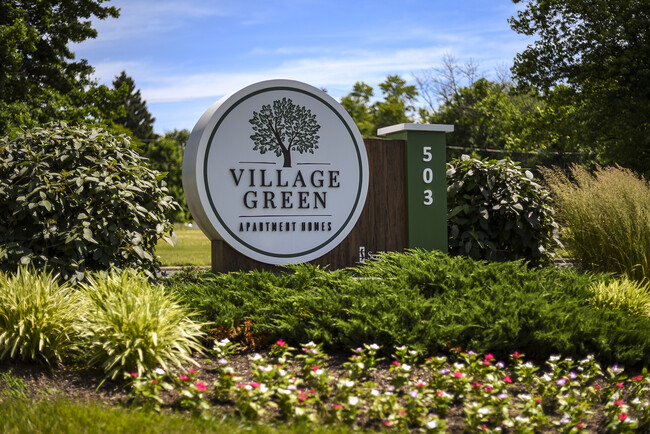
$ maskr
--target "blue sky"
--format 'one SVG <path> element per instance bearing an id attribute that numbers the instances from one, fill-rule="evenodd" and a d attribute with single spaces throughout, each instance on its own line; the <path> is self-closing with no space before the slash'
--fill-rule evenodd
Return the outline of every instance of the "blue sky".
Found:
<path id="1" fill-rule="evenodd" d="M 525 48 L 531 40 L 510 30 L 507 19 L 516 13 L 518 7 L 509 0 L 426 0 L 376 1 L 356 0 L 114 0 L 107 4 L 121 8 L 121 18 L 93 22 L 99 37 L 71 47 L 78 57 L 88 59 L 99 82 L 109 84 L 124 69 L 134 80 L 156 121 L 154 129 L 158 133 L 184 128 L 191 129 L 205 110 L 219 98 L 257 81 L 276 78 L 296 79 L 324 89 L 337 100 L 351 91 L 355 82 L 362 81 L 374 87 L 376 95 L 380 93 L 378 86 L 389 74 L 398 74 L 414 85 L 413 75 L 440 66 L 445 55 L 451 55 L 461 63 L 471 60 L 478 65 L 480 74 L 495 79 L 495 68 L 511 67 L 514 56 Z"/>

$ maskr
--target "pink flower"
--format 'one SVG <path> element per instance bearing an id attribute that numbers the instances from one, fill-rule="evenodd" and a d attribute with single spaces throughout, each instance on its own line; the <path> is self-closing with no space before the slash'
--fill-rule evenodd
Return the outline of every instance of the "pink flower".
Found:
<path id="1" fill-rule="evenodd" d="M 280 339 L 276 341 L 275 345 L 282 347 L 286 346 L 286 343 L 281 339 Z"/>
<path id="2" fill-rule="evenodd" d="M 624 404 L 622 400 L 617 400 L 613 403 L 618 406 L 622 406 Z"/>
<path id="3" fill-rule="evenodd" d="M 602 389 L 601 388 L 599 385 L 595 385 L 595 389 L 598 390 Z"/>
<path id="4" fill-rule="evenodd" d="M 338 410 L 342 408 L 343 407 L 339 404 L 335 404 L 334 403 L 333 408 Z"/>
<path id="5" fill-rule="evenodd" d="M 507 383 L 512 383 L 512 380 L 510 376 L 507 376 L 502 380 Z"/>
<path id="6" fill-rule="evenodd" d="M 400 362 L 396 360 L 395 359 L 392 363 L 392 365 L 397 366 L 401 365 L 400 364 Z"/>
<path id="7" fill-rule="evenodd" d="M 621 413 L 618 417 L 620 421 L 625 421 L 627 418 L 627 413 L 623 413 L 625 412 Z"/>
<path id="8" fill-rule="evenodd" d="M 312 367 L 312 371 L 316 371 L 320 368 L 319 367 L 315 365 L 315 366 Z"/>
<path id="9" fill-rule="evenodd" d="M 393 422 L 388 420 L 387 420 L 383 422 L 384 426 L 389 427 L 393 424 Z"/>
<path id="10" fill-rule="evenodd" d="M 195 374 L 196 372 L 197 371 L 192 368 L 189 368 L 187 372 L 190 374 Z"/>
<path id="11" fill-rule="evenodd" d="M 486 392 L 490 392 L 494 389 L 490 386 L 488 385 L 484 387 L 484 389 Z"/>
<path id="12" fill-rule="evenodd" d="M 584 428 L 586 426 L 582 423 L 578 423 L 577 425 L 576 423 L 576 427 L 580 428 Z"/>
<path id="13" fill-rule="evenodd" d="M 153 384 L 157 384 L 159 382 L 155 379 L 153 379 L 152 382 Z"/>
<path id="14" fill-rule="evenodd" d="M 136 377 L 138 377 L 138 373 L 136 372 L 131 372 L 130 375 L 135 378 Z"/>
<path id="15" fill-rule="evenodd" d="M 631 380 L 638 381 L 642 381 L 643 379 L 643 377 L 641 376 L 636 376 L 631 378 L 633 379 Z"/>
<path id="16" fill-rule="evenodd" d="M 473 382 L 472 384 L 472 388 L 477 389 L 475 388 L 480 388 L 482 386 L 481 383 L 477 382 Z"/>
<path id="17" fill-rule="evenodd" d="M 514 359 L 519 359 L 521 356 L 521 354 L 517 351 L 515 351 L 512 355 Z"/>
<path id="18" fill-rule="evenodd" d="M 299 402 L 303 402 L 308 399 L 308 393 L 303 389 L 302 389 L 298 391 L 298 398 Z"/>
<path id="19" fill-rule="evenodd" d="M 407 412 L 403 409 L 398 409 L 398 411 L 397 412 L 402 415 L 405 415 L 406 413 Z"/>
<path id="20" fill-rule="evenodd" d="M 463 373 L 459 371 L 458 371 L 454 373 L 454 377 L 457 378 L 461 378 L 463 377 Z"/>
<path id="21" fill-rule="evenodd" d="M 195 384 L 195 388 L 196 387 L 198 391 L 203 392 L 207 390 L 207 387 L 203 382 L 199 382 Z"/>
<path id="22" fill-rule="evenodd" d="M 181 375 L 180 377 L 179 375 L 179 380 L 184 381 L 188 381 L 189 379 L 190 378 L 186 375 Z"/>
<path id="23" fill-rule="evenodd" d="M 616 387 L 621 388 L 623 388 L 623 384 L 620 382 L 619 381 L 616 385 Z"/>
<path id="24" fill-rule="evenodd" d="M 256 382 L 252 382 L 251 384 L 250 382 L 250 386 L 253 388 L 257 388 L 260 387 L 260 384 Z"/>
<path id="25" fill-rule="evenodd" d="M 489 362 L 490 361 L 494 359 L 495 358 L 493 354 L 491 353 L 490 353 L 486 355 L 484 360 Z"/>

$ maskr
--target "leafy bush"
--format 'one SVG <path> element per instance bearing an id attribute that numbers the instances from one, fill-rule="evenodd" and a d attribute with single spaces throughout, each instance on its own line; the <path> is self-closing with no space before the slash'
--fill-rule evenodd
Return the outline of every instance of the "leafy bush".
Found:
<path id="1" fill-rule="evenodd" d="M 20 358 L 24 360 L 42 360 L 48 363 L 61 360 L 63 354 L 69 349 L 74 347 L 76 340 L 75 326 L 83 306 L 77 293 L 67 284 L 59 284 L 56 277 L 49 273 L 38 272 L 24 267 L 19 267 L 16 274 L 0 273 L 0 352 L 0 358 Z"/>
<path id="2" fill-rule="evenodd" d="M 173 228 L 164 215 L 177 206 L 160 183 L 163 175 L 150 169 L 126 136 L 115 136 L 101 129 L 68 126 L 64 123 L 51 123 L 45 128 L 36 128 L 10 140 L 0 137 L 0 270 L 15 270 L 19 265 L 46 266 L 67 280 L 82 280 L 88 270 L 107 270 L 111 267 L 136 267 L 151 273 L 156 270 L 158 263 L 153 254 L 157 240 Z"/>
<path id="3" fill-rule="evenodd" d="M 592 305 L 599 309 L 610 308 L 616 310 L 620 310 L 635 316 L 650 316 L 650 283 L 642 284 L 638 282 L 626 278 L 613 280 L 609 282 L 600 282 L 592 287 L 593 295 L 589 300 Z"/>
<path id="4" fill-rule="evenodd" d="M 629 170 L 619 167 L 597 168 L 592 175 L 580 166 L 573 166 L 568 175 L 557 169 L 544 171 L 543 176 L 548 184 L 557 205 L 559 215 L 567 229 L 565 234 L 566 244 L 570 254 L 586 269 L 619 273 L 636 280 L 650 279 L 650 185 Z"/>
<path id="5" fill-rule="evenodd" d="M 447 166 L 447 180 L 449 247 L 450 253 L 456 255 L 466 255 L 475 259 L 504 260 L 525 259 L 534 263 L 547 262 L 558 242 L 558 226 L 554 220 L 549 193 L 535 181 L 531 172 L 523 170 L 510 160 L 477 160 L 464 155 L 460 158 L 452 160 Z"/>
<path id="6" fill-rule="evenodd" d="M 81 290 L 88 302 L 88 308 L 80 329 L 84 349 L 91 365 L 100 365 L 107 374 L 107 378 L 115 379 L 123 371 L 142 373 L 160 366 L 166 370 L 174 367 L 181 368 L 183 363 L 192 363 L 192 352 L 202 350 L 199 340 L 203 334 L 201 330 L 202 325 L 192 320 L 190 310 L 180 305 L 176 298 L 166 293 L 161 285 L 152 285 L 142 276 L 130 271 L 104 275 L 90 276 L 87 283 L 81 284 Z"/>
<path id="7" fill-rule="evenodd" d="M 277 275 L 264 272 L 235 273 L 208 278 L 200 283 L 178 281 L 169 285 L 170 290 L 182 295 L 187 304 L 204 313 L 204 320 L 215 321 L 215 334 L 252 343 L 269 343 L 280 338 L 295 345 L 313 340 L 333 349 L 347 350 L 371 342 L 382 345 L 387 352 L 399 345 L 408 345 L 426 354 L 458 347 L 505 357 L 516 350 L 526 353 L 535 360 L 543 360 L 554 354 L 578 357 L 594 354 L 604 363 L 620 362 L 632 365 L 650 362 L 650 319 L 630 316 L 624 312 L 607 309 L 595 310 L 587 300 L 592 296 L 591 285 L 608 277 L 552 268 L 531 269 L 521 262 L 487 263 L 463 257 L 452 257 L 435 252 L 413 251 L 405 254 L 389 253 L 350 272 L 340 271 L 329 272 L 308 264 L 290 267 L 293 273 Z"/>

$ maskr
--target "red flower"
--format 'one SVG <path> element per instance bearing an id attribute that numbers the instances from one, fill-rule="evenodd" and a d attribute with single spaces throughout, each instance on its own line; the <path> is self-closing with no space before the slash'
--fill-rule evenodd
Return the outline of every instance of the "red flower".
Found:
<path id="1" fill-rule="evenodd" d="M 472 386 L 474 389 L 479 388 L 482 386 L 481 383 L 477 382 L 474 382 L 472 385 Z"/>
<path id="2" fill-rule="evenodd" d="M 334 409 L 338 409 L 337 410 L 342 408 L 343 407 L 339 404 L 334 404 L 333 407 Z"/>
<path id="3" fill-rule="evenodd" d="M 595 388 L 596 390 L 600 390 L 602 388 L 598 385 L 596 385 Z"/>
<path id="4" fill-rule="evenodd" d="M 186 375 L 181 375 L 180 377 L 179 375 L 179 380 L 184 381 L 188 381 L 189 379 L 190 378 Z"/>
<path id="5" fill-rule="evenodd" d="M 392 363 L 392 365 L 397 366 L 401 365 L 400 364 L 400 362 L 396 360 L 395 359 Z"/>
<path id="6" fill-rule="evenodd" d="M 207 390 L 207 387 L 203 382 L 199 382 L 195 384 L 195 388 L 196 387 L 198 391 L 203 392 Z"/>
<path id="7" fill-rule="evenodd" d="M 457 378 L 462 378 L 463 376 L 462 372 L 457 371 L 457 372 L 454 373 L 454 377 Z"/>
<path id="8" fill-rule="evenodd" d="M 507 376 L 502 380 L 507 383 L 512 383 L 512 380 L 510 376 Z"/>
<path id="9" fill-rule="evenodd" d="M 517 351 L 515 351 L 512 355 L 514 359 L 519 359 L 521 356 L 521 354 Z"/>
<path id="10" fill-rule="evenodd" d="M 627 419 L 627 415 L 626 413 L 622 413 L 618 416 L 619 418 L 619 420 L 624 421 Z"/>
<path id="11" fill-rule="evenodd" d="M 153 379 L 152 382 L 153 384 L 157 384 L 159 382 L 155 379 Z"/>
<path id="12" fill-rule="evenodd" d="M 616 385 L 616 387 L 621 388 L 623 388 L 623 384 L 620 382 L 619 381 Z"/>
<path id="13" fill-rule="evenodd" d="M 138 377 L 138 373 L 136 372 L 131 372 L 130 375 L 135 378 L 136 377 Z"/>
<path id="14" fill-rule="evenodd" d="M 282 347 L 283 347 L 287 344 L 281 339 L 280 339 L 276 341 L 275 345 Z"/>
<path id="15" fill-rule="evenodd" d="M 638 381 L 642 381 L 643 379 L 643 377 L 641 376 L 636 376 L 631 378 L 633 379 L 631 380 Z"/>
<path id="16" fill-rule="evenodd" d="M 312 367 L 312 371 L 316 371 L 320 368 L 319 367 L 315 365 L 315 366 Z"/>
<path id="17" fill-rule="evenodd" d="M 189 368 L 187 372 L 190 374 L 195 374 L 196 372 L 197 371 L 192 368 Z"/>
<path id="18" fill-rule="evenodd" d="M 621 400 L 617 400 L 613 403 L 618 406 L 622 406 L 623 405 L 623 401 Z"/>
<path id="19" fill-rule="evenodd" d="M 493 354 L 490 353 L 485 356 L 485 361 L 489 361 L 488 362 L 494 359 L 495 358 Z"/>
<path id="20" fill-rule="evenodd" d="M 585 425 L 583 423 L 579 423 L 575 425 L 579 428 L 584 428 Z"/>
<path id="21" fill-rule="evenodd" d="M 488 385 L 484 387 L 484 389 L 486 392 L 490 392 L 494 389 L 490 386 Z"/>
<path id="22" fill-rule="evenodd" d="M 251 384 L 250 382 L 250 386 L 253 388 L 257 388 L 260 387 L 260 384 L 256 382 L 252 382 Z"/>

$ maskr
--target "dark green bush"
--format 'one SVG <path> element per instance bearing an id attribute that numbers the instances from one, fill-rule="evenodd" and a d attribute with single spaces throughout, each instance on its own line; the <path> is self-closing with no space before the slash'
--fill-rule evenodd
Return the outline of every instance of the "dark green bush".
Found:
<path id="1" fill-rule="evenodd" d="M 648 364 L 650 360 L 650 320 L 607 308 L 598 310 L 589 304 L 591 285 L 609 277 L 604 275 L 584 274 L 553 268 L 531 269 L 522 262 L 487 263 L 463 257 L 452 257 L 438 253 L 414 251 L 404 254 L 390 253 L 351 272 L 341 271 L 329 272 L 308 264 L 292 267 L 293 273 L 277 275 L 264 272 L 237 273 L 215 276 L 200 282 L 169 282 L 168 289 L 179 293 L 192 308 L 202 311 L 204 321 L 214 321 L 220 332 L 239 333 L 238 339 L 254 337 L 258 342 L 273 342 L 280 338 L 295 345 L 313 340 L 333 349 L 348 350 L 366 343 L 378 343 L 388 352 L 400 345 L 407 345 L 428 353 L 459 347 L 484 353 L 491 352 L 504 359 L 516 349 L 541 362 L 553 353 L 579 358 L 593 353 L 602 363 Z"/>
<path id="2" fill-rule="evenodd" d="M 554 220 L 549 193 L 536 182 L 531 172 L 523 170 L 509 159 L 501 160 L 477 160 L 465 155 L 447 164 L 448 225 L 449 231 L 449 252 L 454 255 L 466 255 L 476 259 L 485 259 L 498 261 L 524 259 L 534 264 L 542 263 L 550 261 L 552 251 L 558 244 L 558 226 Z"/>
<path id="3" fill-rule="evenodd" d="M 150 169 L 126 136 L 115 136 L 101 129 L 68 126 L 64 123 L 52 123 L 43 128 L 36 128 L 10 140 L 4 138 L 0 139 L 0 270 L 14 270 L 20 265 L 30 265 L 36 268 L 47 267 L 71 281 L 83 279 L 86 272 L 112 268 L 137 268 L 150 273 L 156 270 L 159 265 L 153 254 L 158 239 L 172 230 L 173 226 L 165 217 L 176 205 L 161 184 L 162 174 Z"/>

